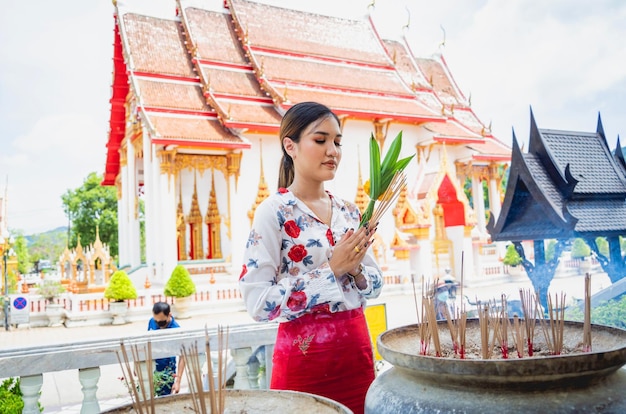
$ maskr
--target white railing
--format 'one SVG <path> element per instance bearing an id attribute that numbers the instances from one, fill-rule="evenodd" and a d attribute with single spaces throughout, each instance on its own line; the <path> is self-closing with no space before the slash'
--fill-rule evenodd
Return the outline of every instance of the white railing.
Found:
<path id="1" fill-rule="evenodd" d="M 137 345 L 140 350 L 150 343 L 153 358 L 161 358 L 179 354 L 182 346 L 190 347 L 196 345 L 201 357 L 205 360 L 205 330 L 187 330 L 181 328 L 158 331 L 122 338 L 118 340 L 105 340 L 87 341 L 56 345 L 4 350 L 0 353 L 0 377 L 19 377 L 24 404 L 23 414 L 39 414 L 38 404 L 43 382 L 43 374 L 58 371 L 76 370 L 82 389 L 82 401 L 81 414 L 99 413 L 101 409 L 97 396 L 98 384 L 100 377 L 100 367 L 119 364 L 118 352 L 121 348 L 121 341 L 128 346 Z M 266 388 L 271 374 L 271 364 L 277 325 L 272 323 L 233 326 L 229 328 L 228 347 L 234 366 L 234 389 L 243 389 Z M 218 350 L 216 329 L 208 329 L 211 350 Z M 153 372 L 145 365 L 146 372 Z M 264 364 L 264 370 L 258 370 Z M 151 378 L 146 374 L 143 378 Z M 264 373 L 260 378 L 259 372 Z"/>

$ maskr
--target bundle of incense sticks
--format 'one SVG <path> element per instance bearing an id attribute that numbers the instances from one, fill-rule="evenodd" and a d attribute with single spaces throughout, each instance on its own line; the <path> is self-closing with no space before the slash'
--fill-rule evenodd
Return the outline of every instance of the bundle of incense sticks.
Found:
<path id="1" fill-rule="evenodd" d="M 501 350 L 502 358 L 504 359 L 508 359 L 508 327 L 509 323 L 506 297 L 503 293 L 501 296 L 501 303 L 499 312 L 495 315 L 494 322 L 494 335 L 497 339 Z M 494 302 L 495 305 L 495 299 Z"/>
<path id="2" fill-rule="evenodd" d="M 427 296 L 422 299 L 423 303 L 425 303 L 425 308 L 428 330 L 429 333 L 432 338 L 435 349 L 435 354 L 438 358 L 442 355 L 441 350 L 441 346 L 439 336 L 439 331 L 436 317 L 436 313 L 434 300 L 434 296 Z"/>
<path id="3" fill-rule="evenodd" d="M 533 357 L 534 337 L 536 322 L 535 318 L 537 310 L 534 307 L 535 300 L 533 296 L 529 290 L 525 291 L 521 289 L 519 291 L 524 317 L 524 321 L 526 332 L 526 336 L 528 356 Z"/>
<path id="4" fill-rule="evenodd" d="M 144 354 L 145 358 L 141 358 L 139 347 L 136 345 L 131 345 L 131 356 L 130 357 L 123 339 L 120 344 L 120 351 L 115 352 L 124 376 L 124 380 L 131 397 L 133 407 L 138 414 L 142 414 L 146 413 L 155 414 L 154 395 L 155 394 L 154 385 L 152 377 L 148 378 L 144 382 L 144 372 L 141 365 L 142 361 L 153 361 L 150 341 L 144 349 Z M 144 385 L 146 382 L 150 385 L 147 391 Z M 135 380 L 135 372 L 137 376 L 137 380 Z M 150 371 L 147 375 L 151 375 Z"/>
<path id="5" fill-rule="evenodd" d="M 444 310 L 445 316 L 450 334 L 451 336 L 451 340 L 453 347 L 454 354 L 457 355 L 459 352 L 459 344 L 458 335 L 459 335 L 457 322 L 458 318 L 458 312 L 456 313 L 454 319 L 450 314 L 448 307 L 446 306 Z"/>
<path id="6" fill-rule="evenodd" d="M 491 349 L 489 343 L 489 335 L 490 317 L 490 313 L 489 304 L 482 305 L 478 302 L 478 311 L 480 331 L 481 343 L 481 351 L 483 359 L 489 359 L 491 355 Z"/>
<path id="7" fill-rule="evenodd" d="M 552 297 L 548 295 L 550 330 L 553 340 L 554 347 L 553 352 L 554 355 L 561 355 L 563 348 L 564 324 L 565 299 L 567 295 L 561 291 L 560 298 L 555 295 L 555 300 L 553 305 Z"/>
<path id="8" fill-rule="evenodd" d="M 465 359 L 466 332 L 467 312 L 463 310 L 460 315 L 458 330 L 459 332 L 459 345 L 460 349 L 459 351 L 459 355 L 461 359 Z"/>
<path id="9" fill-rule="evenodd" d="M 514 342 L 517 352 L 518 358 L 523 358 L 524 354 L 524 332 L 521 328 L 521 324 L 519 318 L 519 317 L 516 313 L 513 317 L 513 324 L 512 329 Z"/>
<path id="10" fill-rule="evenodd" d="M 400 171 L 396 171 L 390 183 L 390 184 L 379 199 L 380 200 L 376 205 L 368 222 L 374 225 L 380 222 L 380 220 L 384 214 L 397 199 L 406 183 L 406 176 L 404 172 Z"/>
<path id="11" fill-rule="evenodd" d="M 215 387 L 211 355 L 210 341 L 207 328 L 205 325 L 205 342 L 207 362 L 207 373 L 209 388 L 208 393 L 210 406 L 210 410 L 207 409 L 206 398 L 207 396 L 203 386 L 202 375 L 203 375 L 198 348 L 195 342 L 189 346 L 181 345 L 181 354 L 185 361 L 187 369 L 186 370 L 192 402 L 196 413 L 209 414 L 223 414 L 225 409 L 225 386 L 227 378 L 226 374 L 229 328 L 224 331 L 223 326 L 218 326 L 218 354 L 217 373 L 219 387 Z M 144 381 L 142 366 L 142 361 L 152 361 L 151 341 L 146 345 L 143 359 L 137 345 L 131 346 L 131 359 L 123 341 L 121 341 L 121 350 L 116 353 L 128 388 L 130 392 L 133 406 L 137 414 L 156 414 L 155 407 L 155 392 L 153 380 Z M 142 384 L 149 383 L 149 394 Z M 139 377 L 135 380 L 134 372 Z"/>
<path id="12" fill-rule="evenodd" d="M 425 304 L 423 300 L 421 302 L 421 312 L 419 310 L 415 280 L 413 277 L 412 279 L 414 300 L 416 315 L 418 326 L 418 333 L 420 342 L 419 349 L 419 355 L 427 355 L 428 351 L 428 346 L 430 342 L 430 337 L 428 333 L 428 325 L 426 321 Z M 424 277 L 422 274 L 422 292 L 425 292 L 424 287 Z"/>
<path id="13" fill-rule="evenodd" d="M 583 352 L 592 352 L 591 325 L 591 304 L 590 281 L 591 277 L 590 273 L 585 273 L 585 285 L 584 292 L 585 296 L 584 303 L 584 311 L 583 334 Z"/>

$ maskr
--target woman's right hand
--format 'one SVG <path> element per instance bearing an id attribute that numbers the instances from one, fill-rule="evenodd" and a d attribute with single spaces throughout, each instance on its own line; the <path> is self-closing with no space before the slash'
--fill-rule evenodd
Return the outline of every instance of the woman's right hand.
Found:
<path id="1" fill-rule="evenodd" d="M 365 226 L 356 230 L 352 229 L 348 230 L 334 248 L 333 254 L 329 262 L 331 268 L 336 277 L 349 273 L 353 275 L 359 273 L 359 267 L 368 249 L 371 245 L 376 228 L 372 230 Z"/>

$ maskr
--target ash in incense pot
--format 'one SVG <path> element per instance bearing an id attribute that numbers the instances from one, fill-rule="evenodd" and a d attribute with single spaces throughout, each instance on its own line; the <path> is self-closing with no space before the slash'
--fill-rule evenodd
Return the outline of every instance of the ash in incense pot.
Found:
<path id="1" fill-rule="evenodd" d="M 578 413 L 582 412 L 605 413 L 626 413 L 626 370 L 622 368 L 626 361 L 626 330 L 591 324 L 592 352 L 583 352 L 583 323 L 565 321 L 563 328 L 563 349 L 560 355 L 551 355 L 545 351 L 549 348 L 541 334 L 534 337 L 534 356 L 518 358 L 516 353 L 510 351 L 507 360 L 495 353 L 490 359 L 483 359 L 480 351 L 481 331 L 478 319 L 470 319 L 466 326 L 466 352 L 463 360 L 454 350 L 446 322 L 437 323 L 441 345 L 441 356 L 437 357 L 433 354 L 421 355 L 419 325 L 412 325 L 386 331 L 378 337 L 378 351 L 393 367 L 378 376 L 368 391 L 365 412 L 372 414 L 445 412 L 466 413 Z"/>

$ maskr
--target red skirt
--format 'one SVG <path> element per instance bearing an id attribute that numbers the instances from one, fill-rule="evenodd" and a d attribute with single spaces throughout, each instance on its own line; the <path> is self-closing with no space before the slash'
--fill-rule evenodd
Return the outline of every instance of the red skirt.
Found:
<path id="1" fill-rule="evenodd" d="M 366 393 L 375 376 L 372 345 L 363 310 L 359 309 L 332 313 L 324 310 L 305 315 L 294 320 L 279 325 L 273 357 L 272 375 L 270 388 L 274 389 L 306 392 L 326 397 L 344 404 L 356 414 L 363 414 Z"/>

